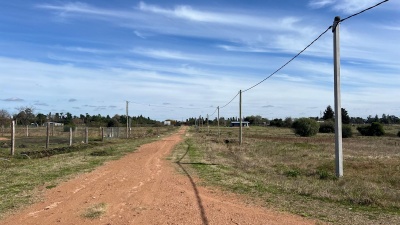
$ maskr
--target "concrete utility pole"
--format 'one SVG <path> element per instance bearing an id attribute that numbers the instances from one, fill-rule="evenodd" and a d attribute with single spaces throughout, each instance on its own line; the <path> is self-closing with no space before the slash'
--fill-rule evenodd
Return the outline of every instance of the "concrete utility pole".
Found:
<path id="1" fill-rule="evenodd" d="M 342 127 L 341 104 L 340 80 L 340 37 L 339 33 L 340 23 L 340 17 L 336 16 L 334 20 L 332 30 L 333 34 L 334 60 L 334 90 L 335 112 L 335 153 L 336 177 L 343 177 L 343 165 L 342 142 Z"/>
<path id="2" fill-rule="evenodd" d="M 240 117 L 239 121 L 240 123 L 239 132 L 239 142 L 240 146 L 242 143 L 242 92 L 240 89 L 239 94 L 239 119 Z"/>
<path id="3" fill-rule="evenodd" d="M 126 125 L 126 138 L 129 138 L 129 120 L 128 107 L 129 101 L 126 101 L 126 122 L 127 120 Z"/>

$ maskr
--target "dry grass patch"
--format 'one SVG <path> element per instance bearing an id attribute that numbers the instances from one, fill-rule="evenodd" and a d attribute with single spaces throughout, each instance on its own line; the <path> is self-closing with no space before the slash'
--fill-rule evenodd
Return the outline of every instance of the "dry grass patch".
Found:
<path id="1" fill-rule="evenodd" d="M 334 150 L 334 134 L 319 134 L 313 137 L 306 138 L 295 136 L 291 130 L 286 128 L 264 127 L 253 127 L 244 129 L 243 143 L 240 147 L 237 142 L 238 136 L 238 129 L 232 128 L 221 128 L 221 135 L 219 139 L 217 129 L 192 131 L 193 136 L 187 139 L 186 144 L 190 150 L 188 155 L 192 161 L 201 162 L 207 165 L 218 165 L 213 167 L 201 165 L 193 166 L 201 176 L 211 184 L 218 185 L 227 189 L 264 200 L 264 204 L 303 215 L 321 219 L 325 221 L 341 224 L 400 224 L 400 145 L 396 144 L 400 139 L 390 135 L 398 129 L 392 127 L 387 137 L 364 137 L 356 135 L 352 138 L 343 139 L 344 167 L 344 177 L 339 179 L 335 177 Z"/>
<path id="2" fill-rule="evenodd" d="M 90 219 L 95 219 L 100 217 L 106 212 L 106 208 L 107 208 L 105 203 L 99 203 L 94 205 L 93 205 L 86 209 L 84 213 L 83 212 L 82 217 Z"/>

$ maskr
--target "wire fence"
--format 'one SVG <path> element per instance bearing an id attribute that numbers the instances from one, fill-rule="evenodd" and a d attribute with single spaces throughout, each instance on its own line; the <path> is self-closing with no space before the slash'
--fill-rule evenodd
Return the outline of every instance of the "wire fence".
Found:
<path id="1" fill-rule="evenodd" d="M 0 129 L 0 153 L 7 155 L 11 150 L 16 155 L 23 153 L 42 151 L 92 143 L 99 143 L 109 141 L 113 139 L 125 139 L 127 138 L 134 139 L 159 136 L 168 132 L 174 129 L 172 126 L 152 127 L 132 127 L 127 129 L 126 127 L 79 127 L 57 126 L 42 127 L 20 126 L 15 126 L 14 139 L 14 147 L 13 149 L 12 136 L 12 128 L 2 126 Z"/>

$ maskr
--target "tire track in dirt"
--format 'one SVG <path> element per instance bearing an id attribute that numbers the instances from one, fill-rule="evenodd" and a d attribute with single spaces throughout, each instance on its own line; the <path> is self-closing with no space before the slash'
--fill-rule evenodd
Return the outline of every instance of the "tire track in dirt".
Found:
<path id="1" fill-rule="evenodd" d="M 186 171 L 185 165 L 178 163 L 179 168 L 185 173 L 178 173 L 172 162 L 165 160 L 175 145 L 181 141 L 186 128 L 182 127 L 178 133 L 158 141 L 141 146 L 138 150 L 116 161 L 112 161 L 87 174 L 80 175 L 46 192 L 43 201 L 30 206 L 0 222 L 5 225 L 26 225 L 83 224 L 99 224 L 103 225 L 126 224 L 232 224 L 315 224 L 315 221 L 307 220 L 302 217 L 274 211 L 252 205 L 245 204 L 232 194 L 228 194 L 198 186 L 195 178 Z M 96 219 L 88 219 L 81 216 L 92 205 L 103 203 L 107 206 L 104 215 Z"/>

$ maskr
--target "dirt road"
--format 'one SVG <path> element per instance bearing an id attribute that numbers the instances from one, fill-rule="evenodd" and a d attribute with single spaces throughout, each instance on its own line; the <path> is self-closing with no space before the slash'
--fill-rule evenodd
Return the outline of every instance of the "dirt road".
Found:
<path id="1" fill-rule="evenodd" d="M 28 207 L 22 211 L 3 220 L 0 224 L 6 225 L 39 224 L 37 225 L 71 224 L 75 225 L 82 224 L 120 225 L 131 224 L 255 224 L 315 224 L 315 222 L 297 216 L 276 212 L 263 208 L 243 203 L 235 195 L 228 194 L 198 186 L 195 178 L 185 171 L 188 165 L 178 165 L 165 159 L 177 143 L 181 141 L 186 128 L 182 128 L 178 133 L 158 141 L 144 145 L 137 151 L 126 156 L 119 160 L 110 162 L 89 173 L 81 175 L 50 190 L 46 193 L 43 201 Z M 81 216 L 89 209 L 99 204 L 104 210 L 104 214 L 98 218 L 91 219 Z M 181 172 L 176 170 L 180 168 Z"/>

